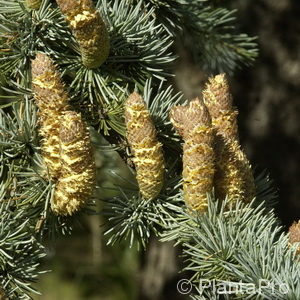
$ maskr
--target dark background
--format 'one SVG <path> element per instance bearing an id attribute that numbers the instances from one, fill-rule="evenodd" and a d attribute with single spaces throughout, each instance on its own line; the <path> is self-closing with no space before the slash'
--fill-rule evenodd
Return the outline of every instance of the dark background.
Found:
<path id="1" fill-rule="evenodd" d="M 253 67 L 237 73 L 233 80 L 233 91 L 236 96 L 237 104 L 241 108 L 240 120 L 242 137 L 253 163 L 268 169 L 279 190 L 279 214 L 284 224 L 289 225 L 295 220 L 300 219 L 300 88 L 300 1 L 275 0 L 275 1 L 266 0 L 262 1 L 238 1 L 239 18 L 245 30 L 251 34 L 258 36 L 259 56 Z"/>

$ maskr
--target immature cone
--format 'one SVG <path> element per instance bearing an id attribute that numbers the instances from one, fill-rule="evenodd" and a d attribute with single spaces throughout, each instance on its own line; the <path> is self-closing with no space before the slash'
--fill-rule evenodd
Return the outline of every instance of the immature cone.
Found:
<path id="1" fill-rule="evenodd" d="M 157 141 L 156 130 L 144 101 L 142 97 L 137 92 L 130 95 L 125 104 L 125 118 L 127 139 L 130 145 L 137 174 L 137 179 L 142 196 L 146 199 L 153 199 L 159 194 L 163 185 L 164 173 L 165 167 L 162 149 L 162 144 Z"/>
<path id="2" fill-rule="evenodd" d="M 60 73 L 57 71 L 53 62 L 46 54 L 38 53 L 36 57 L 32 62 L 32 86 L 34 97 L 39 108 L 39 116 L 40 128 L 39 130 L 42 137 L 42 152 L 45 163 L 48 167 L 49 173 L 52 179 L 57 179 L 60 175 L 60 160 L 59 137 L 59 131 L 60 123 L 59 118 L 62 112 L 68 108 L 68 96 L 65 90 L 62 82 Z"/>
<path id="3" fill-rule="evenodd" d="M 38 10 L 40 7 L 42 0 L 26 0 L 26 6 L 31 9 L 36 10 Z"/>
<path id="4" fill-rule="evenodd" d="M 237 118 L 238 112 L 233 106 L 232 96 L 229 91 L 229 86 L 224 74 L 221 74 L 214 77 L 209 78 L 209 82 L 206 84 L 206 88 L 203 92 L 203 98 L 204 102 L 208 109 L 212 119 L 212 123 L 213 127 L 217 130 L 217 135 L 221 136 L 225 139 L 238 140 L 238 133 Z"/>
<path id="5" fill-rule="evenodd" d="M 290 226 L 289 231 L 289 240 L 290 244 L 299 243 L 299 245 L 297 249 L 297 254 L 300 254 L 300 221 L 296 222 L 295 222 Z"/>
<path id="6" fill-rule="evenodd" d="M 76 39 L 79 44 L 83 63 L 87 68 L 97 68 L 106 60 L 109 54 L 110 46 L 108 31 L 104 22 L 99 13 L 96 9 L 92 1 L 93 0 L 56 0 L 70 27 Z"/>
<path id="7" fill-rule="evenodd" d="M 58 180 L 55 191 L 53 202 L 51 203 L 52 209 L 55 213 L 62 215 L 71 215 L 79 209 L 88 199 L 91 195 L 95 184 L 95 164 L 89 132 L 85 123 L 82 119 L 80 114 L 72 111 L 66 111 L 61 114 L 60 121 L 61 125 L 59 130 L 60 148 L 61 171 L 61 175 Z"/>
<path id="8" fill-rule="evenodd" d="M 214 140 L 214 133 L 211 124 L 211 119 L 207 109 L 202 100 L 197 98 L 190 102 L 189 106 L 176 106 L 171 109 L 170 116 L 172 122 L 177 131 L 182 137 L 184 141 L 183 152 L 183 185 L 184 199 L 188 207 L 194 210 L 201 211 L 205 211 L 208 205 L 207 200 L 207 193 L 212 192 L 214 173 L 215 173 L 214 160 L 215 159 L 213 146 Z"/>
<path id="9" fill-rule="evenodd" d="M 224 199 L 228 195 L 229 199 L 233 202 L 239 199 L 243 200 L 247 202 L 251 201 L 255 195 L 255 185 L 250 163 L 249 162 L 239 143 L 238 133 L 237 118 L 238 111 L 232 107 L 232 97 L 229 91 L 229 87 L 224 73 L 210 78 L 203 93 L 204 102 L 207 107 L 212 118 L 212 124 L 216 131 L 216 159 L 217 169 L 215 179 L 215 185 L 217 196 Z"/>

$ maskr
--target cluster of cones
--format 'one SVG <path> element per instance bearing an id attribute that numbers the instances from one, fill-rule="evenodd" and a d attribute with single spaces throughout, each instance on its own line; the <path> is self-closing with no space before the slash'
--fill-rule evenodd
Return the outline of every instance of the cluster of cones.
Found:
<path id="1" fill-rule="evenodd" d="M 32 87 L 35 100 L 39 109 L 39 132 L 42 138 L 42 155 L 50 177 L 56 185 L 51 205 L 52 210 L 57 214 L 64 215 L 71 215 L 77 211 L 87 200 L 91 195 L 95 182 L 95 163 L 88 129 L 80 114 L 71 110 L 68 103 L 69 97 L 65 90 L 64 85 L 61 79 L 61 75 L 57 70 L 52 60 L 46 54 L 38 53 L 36 57 L 32 62 Z"/>
<path id="2" fill-rule="evenodd" d="M 246 202 L 250 201 L 255 195 L 255 186 L 250 164 L 241 148 L 238 137 L 237 112 L 232 105 L 232 99 L 225 76 L 222 74 L 210 79 L 203 93 L 203 99 L 192 100 L 188 106 L 181 106 L 173 107 L 170 113 L 171 122 L 184 140 L 183 151 L 183 184 L 184 198 L 188 207 L 201 212 L 207 208 L 207 193 L 211 192 L 213 187 L 218 198 L 229 197 L 232 203 L 239 199 Z M 45 160 L 52 178 L 58 182 L 58 187 L 63 184 L 63 189 L 70 191 L 70 195 L 66 195 L 57 188 L 56 197 L 55 203 L 66 203 L 71 194 L 82 194 L 82 198 L 91 191 L 80 191 L 72 186 L 72 177 L 74 181 L 82 180 L 86 182 L 86 186 L 90 186 L 94 171 L 85 174 L 86 170 L 93 169 L 93 163 L 90 159 L 86 159 L 87 164 L 82 168 L 83 162 L 76 157 L 80 148 L 90 157 L 91 149 L 89 145 L 89 137 L 84 125 L 81 117 L 67 108 L 67 96 L 60 81 L 60 75 L 56 73 L 54 66 L 44 57 L 39 54 L 33 64 L 33 87 L 37 103 L 40 109 L 41 134 L 43 138 L 43 151 Z M 125 117 L 128 141 L 131 147 L 137 172 L 137 178 L 141 193 L 145 199 L 153 199 L 159 194 L 163 184 L 165 165 L 161 143 L 157 140 L 155 127 L 143 99 L 135 93 L 130 96 L 125 105 Z M 83 64 L 89 68 L 95 68 L 101 65 L 106 59 L 109 53 L 109 38 L 107 30 L 103 21 L 91 0 L 56 0 L 79 44 Z M 54 205 L 53 210 L 65 214 L 72 214 L 79 200 L 74 201 L 73 208 L 66 206 L 62 209 Z M 73 142 L 84 143 L 71 151 L 69 140 L 71 131 L 75 132 Z M 27 0 L 28 8 L 39 9 L 40 0 Z M 62 177 L 69 182 L 62 183 Z M 57 98 L 57 101 L 51 101 L 52 97 Z M 65 176 L 60 175 L 65 172 Z"/>
<path id="3" fill-rule="evenodd" d="M 184 197 L 187 205 L 194 210 L 202 211 L 206 209 L 207 205 L 207 193 L 211 193 L 213 186 L 218 199 L 223 199 L 227 196 L 232 203 L 238 200 L 249 202 L 255 197 L 255 184 L 250 164 L 240 145 L 238 136 L 237 113 L 232 103 L 232 97 L 230 93 L 228 83 L 224 74 L 221 74 L 214 77 L 210 78 L 203 92 L 203 97 L 192 100 L 188 106 L 181 106 L 173 107 L 170 114 L 173 125 L 184 140 L 183 151 L 183 181 Z"/>
<path id="4" fill-rule="evenodd" d="M 255 195 L 255 184 L 250 164 L 239 143 L 237 121 L 237 112 L 232 105 L 232 99 L 227 81 L 223 73 L 214 77 L 210 78 L 203 93 L 203 99 L 196 98 L 186 106 L 176 106 L 171 109 L 170 118 L 177 131 L 182 137 L 184 141 L 183 150 L 183 190 L 185 202 L 189 208 L 199 211 L 205 211 L 207 207 L 207 195 L 214 188 L 218 199 L 229 198 L 231 203 L 240 200 L 246 202 L 251 201 Z M 125 117 L 127 132 L 127 138 L 132 150 L 137 171 L 137 178 L 142 196 L 147 199 L 153 199 L 160 193 L 165 168 L 161 143 L 157 139 L 154 125 L 151 120 L 149 112 L 141 96 L 135 93 L 130 96 L 125 104 Z"/>

